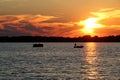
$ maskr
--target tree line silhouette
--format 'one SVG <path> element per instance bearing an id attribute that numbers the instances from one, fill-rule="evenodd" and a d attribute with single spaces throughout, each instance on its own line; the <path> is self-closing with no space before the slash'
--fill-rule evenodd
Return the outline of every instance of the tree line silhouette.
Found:
<path id="1" fill-rule="evenodd" d="M 89 35 L 84 35 L 86 36 L 78 37 L 71 38 L 69 37 L 53 37 L 39 36 L 12 36 L 14 37 L 2 36 L 0 38 L 0 42 L 120 42 L 120 35 L 114 36 L 99 37 L 97 36 L 92 37 Z"/>

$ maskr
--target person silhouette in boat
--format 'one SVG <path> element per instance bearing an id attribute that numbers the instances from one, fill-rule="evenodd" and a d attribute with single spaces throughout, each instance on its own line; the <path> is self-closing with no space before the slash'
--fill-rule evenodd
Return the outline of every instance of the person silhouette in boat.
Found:
<path id="1" fill-rule="evenodd" d="M 76 46 L 76 43 L 73 45 Z"/>
<path id="2" fill-rule="evenodd" d="M 74 45 L 74 48 L 83 48 L 85 46 L 77 46 L 76 42 Z"/>

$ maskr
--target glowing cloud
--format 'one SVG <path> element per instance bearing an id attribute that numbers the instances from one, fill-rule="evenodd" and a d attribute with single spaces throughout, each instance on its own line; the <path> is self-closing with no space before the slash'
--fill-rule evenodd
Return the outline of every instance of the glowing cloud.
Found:
<path id="1" fill-rule="evenodd" d="M 11 35 L 12 36 L 27 35 L 39 35 L 43 33 L 44 32 L 40 29 L 42 28 L 38 28 L 41 26 L 36 26 L 33 24 L 39 23 L 40 25 L 40 22 L 45 21 L 56 17 L 52 16 L 48 16 L 36 15 L 3 15 L 1 16 L 0 17 L 0 22 L 1 26 L 0 24 L 0 30 L 1 36 L 7 36 Z"/>
<path id="2" fill-rule="evenodd" d="M 110 22 L 111 23 L 115 24 L 116 23 L 120 23 L 118 21 L 120 21 L 120 10 L 115 9 L 111 8 L 105 8 L 107 9 L 102 9 L 97 12 L 91 12 L 92 15 L 100 18 L 102 23 L 102 21 L 106 21 L 108 23 L 107 21 L 110 21 Z M 112 22 L 111 21 L 114 21 L 116 18 L 117 20 L 117 22 Z M 113 24 L 111 24 L 111 25 L 112 25 Z"/>
<path id="3" fill-rule="evenodd" d="M 118 35 L 119 34 L 118 31 L 120 31 L 120 10 L 119 10 L 112 8 L 107 8 L 105 9 L 100 9 L 99 11 L 95 12 L 91 12 L 91 16 L 86 19 L 79 22 L 78 24 L 83 26 L 85 27 L 81 30 L 84 34 L 97 35 L 101 36 L 112 35 Z M 116 31 L 118 32 L 116 33 L 115 31 Z M 104 33 L 105 34 L 102 33 L 103 31 Z M 113 34 L 114 31 L 115 33 Z"/>
<path id="4" fill-rule="evenodd" d="M 23 36 L 21 35 L 26 36 L 32 36 L 30 35 L 35 36 L 59 36 L 70 37 L 79 36 L 80 34 L 81 33 L 77 33 L 77 31 L 79 28 L 79 26 L 75 25 L 72 23 L 47 23 L 47 20 L 53 19 L 57 17 L 52 16 L 48 16 L 36 15 L 2 15 L 4 16 L 0 16 L 0 36 Z"/>

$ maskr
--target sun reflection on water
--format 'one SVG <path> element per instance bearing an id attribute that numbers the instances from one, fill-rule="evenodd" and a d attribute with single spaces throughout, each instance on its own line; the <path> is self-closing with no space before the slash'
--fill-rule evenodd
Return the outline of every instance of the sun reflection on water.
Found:
<path id="1" fill-rule="evenodd" d="M 97 79 L 98 77 L 97 67 L 96 66 L 97 62 L 96 62 L 98 58 L 97 59 L 96 47 L 96 43 L 86 43 L 85 46 L 86 44 L 86 49 L 85 47 L 86 53 L 86 57 L 85 58 L 87 63 L 87 67 L 88 67 L 86 71 L 87 75 L 88 78 L 91 79 Z"/>
<path id="2" fill-rule="evenodd" d="M 86 49 L 87 50 L 86 55 L 86 60 L 89 64 L 93 65 L 91 64 L 95 64 L 97 57 L 96 48 L 96 44 L 94 43 L 87 43 L 86 46 L 87 46 Z M 88 50 L 89 50 L 89 51 L 88 52 Z"/>

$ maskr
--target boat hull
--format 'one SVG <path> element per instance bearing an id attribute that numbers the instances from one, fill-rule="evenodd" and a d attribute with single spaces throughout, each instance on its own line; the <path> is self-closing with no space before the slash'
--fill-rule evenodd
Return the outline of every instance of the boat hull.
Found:
<path id="1" fill-rule="evenodd" d="M 33 47 L 43 47 L 43 44 L 33 44 Z"/>
<path id="2" fill-rule="evenodd" d="M 74 48 L 83 48 L 85 46 L 74 46 Z"/>

